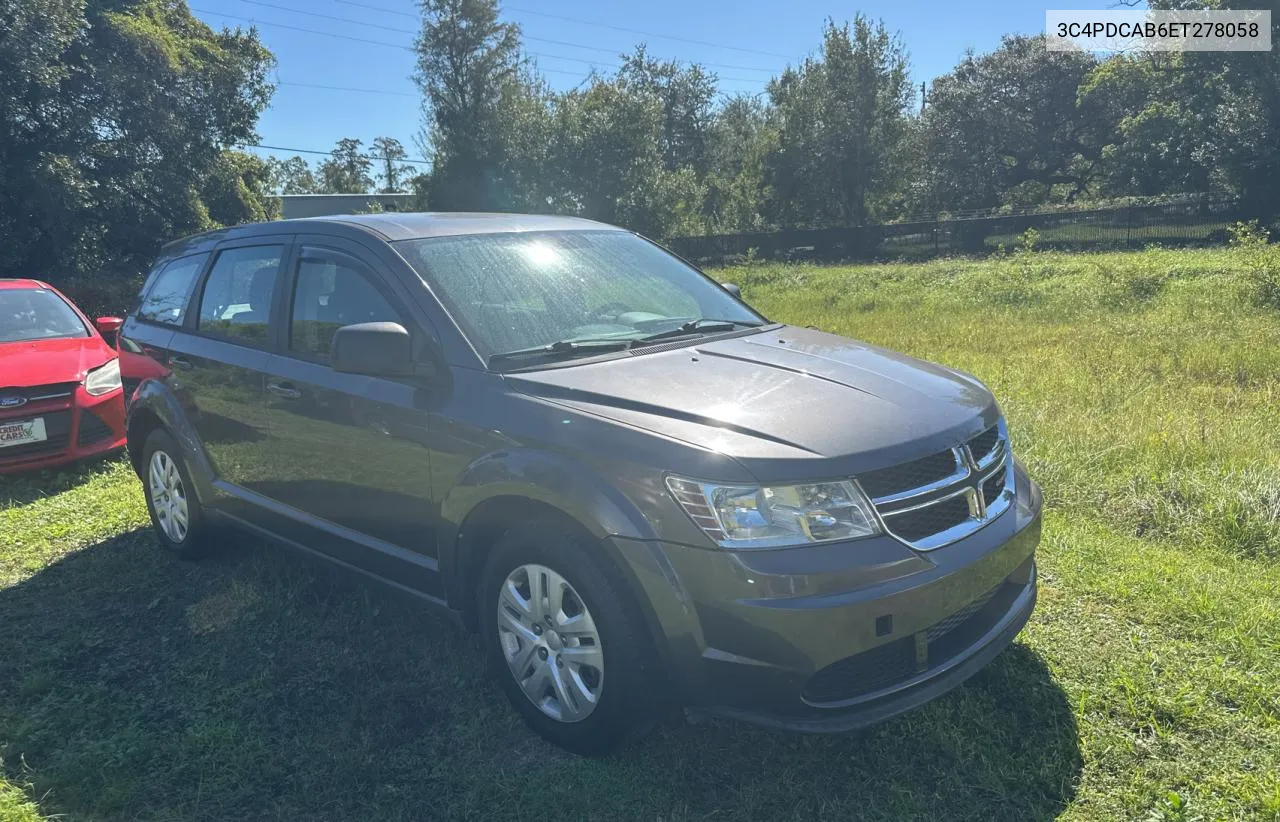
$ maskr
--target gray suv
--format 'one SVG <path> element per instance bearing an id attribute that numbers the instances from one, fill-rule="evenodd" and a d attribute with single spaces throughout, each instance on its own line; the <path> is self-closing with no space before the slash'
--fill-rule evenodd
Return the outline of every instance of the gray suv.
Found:
<path id="1" fill-rule="evenodd" d="M 1010 451 L 1006 426 L 992 394 L 971 376 L 838 336 L 771 322 L 688 263 L 633 233 L 581 219 L 489 214 L 387 214 L 286 221 L 205 233 L 165 247 L 118 339 L 128 400 L 128 444 L 160 543 L 180 556 L 195 557 L 216 545 L 213 527 L 225 523 L 271 538 L 414 595 L 478 633 L 508 700 L 538 733 L 573 752 L 603 753 L 649 729 L 665 705 L 799 731 L 840 731 L 881 720 L 941 695 L 975 673 L 1011 642 L 1033 612 L 1042 495 Z"/>

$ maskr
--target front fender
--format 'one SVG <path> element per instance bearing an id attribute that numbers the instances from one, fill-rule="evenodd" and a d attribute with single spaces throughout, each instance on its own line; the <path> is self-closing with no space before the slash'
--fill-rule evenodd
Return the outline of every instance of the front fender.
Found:
<path id="1" fill-rule="evenodd" d="M 461 584 L 464 578 L 460 534 L 469 515 L 488 500 L 499 498 L 523 498 L 557 510 L 578 523 L 594 537 L 601 540 L 613 536 L 644 540 L 657 537 L 651 524 L 629 499 L 588 466 L 563 456 L 529 449 L 518 448 L 489 453 L 472 462 L 461 474 L 442 500 L 438 552 L 442 574 L 453 584 Z"/>
<path id="2" fill-rule="evenodd" d="M 174 438 L 180 449 L 182 458 L 191 477 L 198 500 L 204 506 L 211 505 L 215 493 L 213 485 L 216 475 L 214 468 L 203 448 L 200 439 L 185 412 L 180 398 L 167 383 L 158 379 L 150 378 L 142 381 L 136 390 L 127 412 L 126 423 L 131 451 L 141 451 L 144 442 L 138 441 L 139 431 L 149 435 L 150 425 L 135 425 L 145 418 L 152 418 Z M 140 470 L 145 471 L 145 465 Z"/>

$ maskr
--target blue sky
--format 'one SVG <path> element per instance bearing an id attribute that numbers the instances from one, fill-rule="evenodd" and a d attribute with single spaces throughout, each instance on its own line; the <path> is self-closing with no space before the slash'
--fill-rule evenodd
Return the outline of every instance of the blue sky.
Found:
<path id="1" fill-rule="evenodd" d="M 521 0 L 501 6 L 503 18 L 521 25 L 525 45 L 552 86 L 569 89 L 584 80 L 593 65 L 604 68 L 617 64 L 617 55 L 644 41 L 654 56 L 701 62 L 720 75 L 722 91 L 760 93 L 772 74 L 816 51 L 824 19 L 848 20 L 859 11 L 882 21 L 905 40 L 916 84 L 952 69 L 968 47 L 980 52 L 995 48 L 1004 33 L 1035 33 L 1043 30 L 1045 7 L 1019 0 L 992 0 L 979 4 L 910 0 L 869 0 L 858 6 L 822 0 L 648 0 L 644 3 L 577 0 Z M 194 14 L 215 27 L 257 24 L 262 40 L 277 56 L 276 79 L 280 84 L 258 127 L 262 144 L 328 151 L 339 138 L 350 136 L 369 142 L 380 134 L 400 139 L 415 157 L 422 156 L 413 141 L 421 126 L 418 99 L 412 80 L 413 54 L 407 50 L 417 26 L 414 0 L 189 0 Z M 1071 0 L 1072 8 L 1110 8 L 1114 0 Z M 364 93 L 313 86 L 346 87 L 380 92 Z M 311 33 L 327 32 L 347 39 Z"/>

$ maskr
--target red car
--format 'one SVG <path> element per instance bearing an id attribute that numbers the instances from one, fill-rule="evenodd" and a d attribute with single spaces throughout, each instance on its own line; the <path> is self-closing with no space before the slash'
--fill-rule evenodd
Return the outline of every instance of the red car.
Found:
<path id="1" fill-rule="evenodd" d="M 28 279 L 0 279 L 0 474 L 54 466 L 112 451 L 125 445 L 124 396 L 117 353 L 103 338 L 103 333 L 113 337 L 123 321 L 106 316 L 93 323 L 58 291 L 44 282 Z"/>

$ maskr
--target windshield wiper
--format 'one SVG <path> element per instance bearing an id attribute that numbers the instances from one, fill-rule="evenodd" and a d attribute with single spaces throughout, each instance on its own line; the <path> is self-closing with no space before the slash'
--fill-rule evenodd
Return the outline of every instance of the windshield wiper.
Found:
<path id="1" fill-rule="evenodd" d="M 495 354 L 489 357 L 489 365 L 502 361 L 542 357 L 555 359 L 586 355 L 615 350 L 626 350 L 636 341 L 631 338 L 586 338 L 588 339 L 560 340 L 544 345 Z"/>
<path id="2" fill-rule="evenodd" d="M 761 323 L 753 322 L 700 318 L 684 322 L 678 327 L 639 338 L 606 337 L 560 340 L 548 344 L 494 354 L 489 357 L 490 366 L 501 361 L 539 358 L 558 359 L 567 359 L 577 356 L 588 356 L 603 352 L 627 350 L 634 346 L 671 338 L 729 331 L 739 327 L 760 327 Z"/>
<path id="3" fill-rule="evenodd" d="M 704 333 L 713 333 L 731 331 L 738 327 L 759 327 L 761 323 L 705 318 L 700 318 L 686 322 L 675 328 L 649 335 L 634 341 L 638 343 L 644 343 L 666 339 Z"/>

